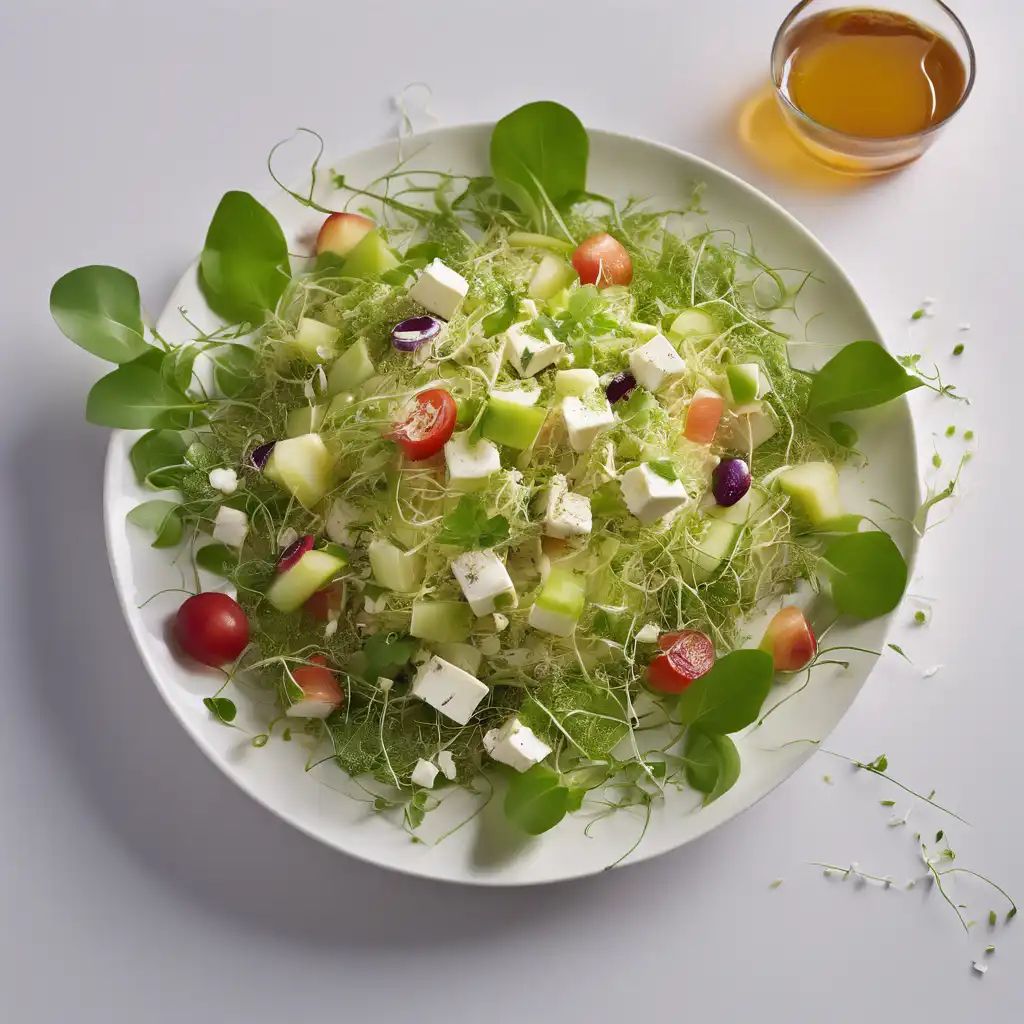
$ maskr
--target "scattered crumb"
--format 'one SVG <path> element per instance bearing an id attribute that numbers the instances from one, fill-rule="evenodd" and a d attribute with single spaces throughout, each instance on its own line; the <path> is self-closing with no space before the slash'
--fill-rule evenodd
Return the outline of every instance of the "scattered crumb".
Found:
<path id="1" fill-rule="evenodd" d="M 971 324 L 967 322 L 963 322 L 958 326 L 958 330 L 961 331 L 966 332 L 971 330 Z"/>
<path id="2" fill-rule="evenodd" d="M 926 669 L 923 673 L 923 678 L 927 679 L 936 675 L 940 670 L 944 668 L 944 665 L 938 664 Z"/>
<path id="3" fill-rule="evenodd" d="M 978 961 L 974 961 L 973 966 L 974 970 L 981 974 L 985 974 L 988 970 L 988 966 Z"/>
<path id="4" fill-rule="evenodd" d="M 984 953 L 989 954 L 994 953 L 995 949 L 995 945 L 990 945 L 985 948 Z"/>
<path id="5" fill-rule="evenodd" d="M 773 890 L 779 888 L 783 883 L 783 878 L 779 878 L 770 883 L 769 889 Z"/>
<path id="6" fill-rule="evenodd" d="M 823 776 L 823 780 L 826 784 L 830 785 L 834 784 L 831 776 L 827 774 Z"/>

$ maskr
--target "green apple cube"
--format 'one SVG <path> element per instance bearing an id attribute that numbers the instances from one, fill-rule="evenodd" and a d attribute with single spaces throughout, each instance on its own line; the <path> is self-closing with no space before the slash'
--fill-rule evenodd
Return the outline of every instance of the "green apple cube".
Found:
<path id="1" fill-rule="evenodd" d="M 555 375 L 555 391 L 557 395 L 564 397 L 582 397 L 599 386 L 600 380 L 596 372 L 591 369 L 582 369 L 558 370 Z"/>
<path id="2" fill-rule="evenodd" d="M 731 364 L 726 367 L 726 374 L 728 389 L 728 397 L 730 404 L 733 408 L 747 406 L 755 402 L 759 396 L 761 385 L 761 369 L 758 363 L 746 363 L 744 364 Z"/>
<path id="3" fill-rule="evenodd" d="M 334 484 L 334 459 L 318 433 L 309 433 L 278 441 L 266 463 L 263 472 L 265 476 L 291 493 L 303 506 L 310 508 L 319 502 Z"/>
<path id="4" fill-rule="evenodd" d="M 405 552 L 387 540 L 378 540 L 371 541 L 368 547 L 368 554 L 373 578 L 382 587 L 401 593 L 415 593 L 420 587 L 423 581 L 425 572 L 425 558 L 417 553 Z"/>
<path id="5" fill-rule="evenodd" d="M 585 606 L 585 582 L 569 570 L 552 568 L 530 611 L 529 623 L 533 628 L 558 636 L 566 637 L 572 635 Z"/>
<path id="6" fill-rule="evenodd" d="M 364 339 L 359 338 L 333 363 L 328 372 L 327 385 L 327 396 L 332 397 L 345 392 L 352 392 L 377 372 L 371 359 Z"/>
<path id="7" fill-rule="evenodd" d="M 317 431 L 324 420 L 325 410 L 323 406 L 311 406 L 307 405 L 289 412 L 286 418 L 286 435 L 290 438 Z"/>
<path id="8" fill-rule="evenodd" d="M 342 277 L 363 279 L 380 275 L 398 266 L 400 261 L 389 248 L 378 231 L 374 230 L 365 235 L 350 252 L 342 265 L 341 271 Z"/>
<path id="9" fill-rule="evenodd" d="M 315 550 L 307 551 L 294 566 L 277 575 L 265 595 L 270 604 L 279 611 L 286 613 L 297 611 L 318 591 L 326 587 L 347 564 L 347 559 L 340 551 L 336 554 Z"/>
<path id="10" fill-rule="evenodd" d="M 723 519 L 715 519 L 710 523 L 704 536 L 688 549 L 687 553 L 692 581 L 697 584 L 707 581 L 732 554 L 740 534 L 741 526 Z"/>
<path id="11" fill-rule="evenodd" d="M 569 286 L 578 276 L 575 270 L 563 260 L 553 255 L 546 254 L 536 268 L 531 278 L 528 290 L 529 297 L 534 299 L 545 300 L 551 299 L 558 293 Z"/>
<path id="12" fill-rule="evenodd" d="M 492 442 L 520 450 L 528 448 L 533 444 L 546 418 L 547 412 L 545 407 L 530 406 L 503 398 L 498 395 L 492 395 L 488 400 L 480 425 L 482 436 Z"/>
<path id="13" fill-rule="evenodd" d="M 321 363 L 334 356 L 340 332 L 335 328 L 329 325 L 308 317 L 300 317 L 291 343 L 292 348 L 311 364 Z"/>
<path id="14" fill-rule="evenodd" d="M 708 517 L 741 526 L 752 520 L 764 505 L 767 499 L 760 491 L 752 488 L 737 502 L 730 506 L 716 506 L 708 511 Z"/>
<path id="15" fill-rule="evenodd" d="M 701 309 L 693 308 L 683 311 L 675 318 L 670 327 L 670 333 L 681 339 L 690 335 L 703 336 L 716 336 L 720 333 L 717 323 L 708 313 Z"/>
<path id="16" fill-rule="evenodd" d="M 839 495 L 839 479 L 837 469 L 829 462 L 809 462 L 784 471 L 775 480 L 781 491 L 790 497 L 798 508 L 814 526 L 821 527 L 846 517 L 846 512 Z"/>
<path id="17" fill-rule="evenodd" d="M 474 617 L 471 607 L 463 601 L 422 600 L 413 603 L 411 616 L 410 635 L 428 641 L 442 643 L 457 643 L 467 640 L 473 627 Z"/>

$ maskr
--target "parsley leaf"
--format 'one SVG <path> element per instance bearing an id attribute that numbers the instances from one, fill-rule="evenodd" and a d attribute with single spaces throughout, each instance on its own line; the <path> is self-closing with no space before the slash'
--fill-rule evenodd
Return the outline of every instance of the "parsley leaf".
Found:
<path id="1" fill-rule="evenodd" d="M 388 676 L 390 672 L 403 667 L 417 650 L 418 644 L 416 640 L 397 633 L 385 633 L 381 632 L 369 637 L 363 647 L 363 653 L 367 662 L 365 677 L 373 682 L 380 676 Z"/>
<path id="2" fill-rule="evenodd" d="M 678 480 L 678 474 L 673 463 L 665 458 L 661 460 L 652 460 L 647 463 L 649 469 L 667 481 L 672 482 Z"/>
<path id="3" fill-rule="evenodd" d="M 445 515 L 442 529 L 437 538 L 438 543 L 458 547 L 464 550 L 470 550 L 490 548 L 508 539 L 509 535 L 509 525 L 507 519 L 502 515 L 488 516 L 482 500 L 476 495 L 465 495 L 460 499 L 456 508 Z"/>

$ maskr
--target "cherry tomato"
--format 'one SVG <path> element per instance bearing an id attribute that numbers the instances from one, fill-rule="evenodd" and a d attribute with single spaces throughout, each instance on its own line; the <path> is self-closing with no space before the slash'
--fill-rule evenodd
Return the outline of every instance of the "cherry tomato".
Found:
<path id="1" fill-rule="evenodd" d="M 395 441 L 410 461 L 422 461 L 438 453 L 452 436 L 457 418 L 457 405 L 451 394 L 444 389 L 434 388 L 422 392 L 416 396 L 413 409 L 404 421 L 394 425 L 392 431 L 385 436 Z"/>
<path id="2" fill-rule="evenodd" d="M 576 248 L 571 259 L 572 264 L 583 284 L 595 284 L 600 288 L 616 285 L 628 286 L 632 282 L 633 272 L 632 261 L 626 249 L 618 240 L 606 233 L 599 233 L 585 240 Z"/>
<path id="3" fill-rule="evenodd" d="M 686 438 L 698 444 L 712 444 L 726 406 L 725 399 L 710 389 L 701 388 L 695 392 L 687 411 L 684 432 Z"/>
<path id="4" fill-rule="evenodd" d="M 313 594 L 303 606 L 303 610 L 314 618 L 325 622 L 329 622 L 340 613 L 343 589 L 341 583 L 335 583 Z"/>
<path id="5" fill-rule="evenodd" d="M 332 671 L 327 668 L 328 662 L 324 655 L 314 655 L 309 659 L 312 664 L 299 666 L 291 670 L 292 677 L 303 693 L 304 700 L 312 702 L 328 704 L 338 707 L 343 703 L 343 692 Z"/>
<path id="6" fill-rule="evenodd" d="M 760 649 L 772 654 L 775 670 L 780 671 L 798 671 L 806 667 L 814 658 L 817 652 L 817 641 L 812 628 L 803 612 L 795 606 L 785 606 L 775 615 L 769 624 L 760 645 Z"/>
<path id="7" fill-rule="evenodd" d="M 663 653 L 655 657 L 648 666 L 648 680 L 651 688 L 661 693 L 674 694 L 681 693 L 698 678 L 711 669 L 715 660 L 714 648 L 710 639 L 703 633 L 693 630 L 686 630 L 676 633 L 663 634 L 658 642 Z"/>
<path id="8" fill-rule="evenodd" d="M 215 592 L 207 592 L 190 597 L 179 607 L 174 624 L 174 632 L 178 642 L 185 652 L 199 662 L 215 667 L 235 661 L 249 643 L 250 627 L 246 616 L 240 605 L 228 595 Z"/>

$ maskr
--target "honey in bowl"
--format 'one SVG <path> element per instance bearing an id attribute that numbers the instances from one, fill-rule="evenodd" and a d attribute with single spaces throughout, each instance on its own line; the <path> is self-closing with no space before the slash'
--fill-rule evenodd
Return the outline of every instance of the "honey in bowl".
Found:
<path id="1" fill-rule="evenodd" d="M 966 89 L 967 73 L 963 62 L 953 45 L 939 33 L 907 16 L 889 11 L 853 8 L 824 11 L 797 24 L 786 37 L 787 51 L 779 87 L 793 105 L 821 126 L 847 134 L 872 139 L 889 139 L 917 134 L 945 120 L 957 107 Z"/>

